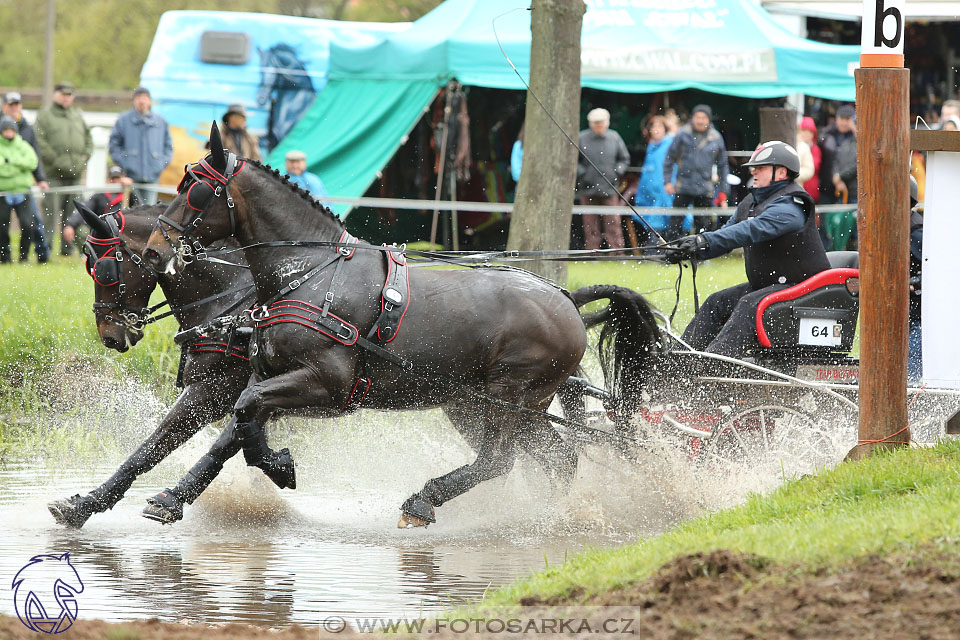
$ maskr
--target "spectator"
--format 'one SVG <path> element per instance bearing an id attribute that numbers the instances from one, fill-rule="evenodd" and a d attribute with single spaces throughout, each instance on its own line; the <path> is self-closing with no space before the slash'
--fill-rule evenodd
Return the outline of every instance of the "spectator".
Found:
<path id="1" fill-rule="evenodd" d="M 512 178 L 515 182 L 519 181 L 522 166 L 523 152 L 523 143 L 525 126 L 525 122 L 521 127 L 516 140 L 513 145 L 511 154 L 510 169 Z"/>
<path id="2" fill-rule="evenodd" d="M 92 138 L 81 111 L 74 106 L 74 86 L 67 81 L 55 85 L 52 106 L 37 115 L 36 132 L 40 155 L 51 187 L 65 187 L 78 185 L 93 148 Z M 61 255 L 71 255 L 72 246 L 62 240 L 62 225 L 71 212 L 68 208 L 72 198 L 63 193 L 57 193 L 51 198 L 44 197 L 47 230 L 52 234 L 61 234 Z"/>
<path id="3" fill-rule="evenodd" d="M 615 130 L 609 129 L 610 115 L 606 109 L 596 108 L 587 113 L 588 128 L 579 133 L 579 147 L 583 153 L 578 157 L 577 176 L 577 188 L 580 204 L 615 206 L 619 199 L 618 183 L 629 165 L 630 157 L 624 141 Z M 600 249 L 602 239 L 606 239 L 609 248 L 623 248 L 624 244 L 621 220 L 618 215 L 583 214 L 582 218 L 586 249 Z"/>
<path id="4" fill-rule="evenodd" d="M 813 161 L 813 166 L 814 170 L 812 176 L 801 184 L 807 192 L 813 199 L 815 203 L 819 203 L 820 199 L 819 180 L 822 158 L 820 147 L 816 144 L 817 130 L 816 125 L 812 117 L 807 116 L 803 118 L 798 133 L 798 139 L 809 146 Z"/>
<path id="5" fill-rule="evenodd" d="M 666 120 L 663 116 L 655 115 L 650 117 L 646 129 L 648 143 L 634 204 L 643 207 L 653 207 L 668 208 L 673 206 L 674 197 L 665 191 L 663 165 L 666 154 L 675 138 L 667 133 Z M 645 215 L 644 218 L 651 227 L 659 232 L 665 231 L 670 221 L 670 215 Z M 689 221 L 685 221 L 684 229 L 689 230 L 692 224 L 692 217 L 688 215 Z"/>
<path id="6" fill-rule="evenodd" d="M 910 181 L 910 248 L 909 263 L 910 287 L 908 319 L 908 356 L 907 375 L 910 382 L 918 382 L 922 377 L 922 328 L 921 297 L 923 222 L 922 207 L 917 207 L 919 194 L 917 181 L 911 176 Z"/>
<path id="7" fill-rule="evenodd" d="M 38 156 L 38 166 L 32 173 L 39 188 L 44 191 L 50 188 L 43 170 L 42 164 L 39 160 L 39 150 L 35 133 L 33 128 L 23 117 L 21 96 L 19 92 L 8 92 L 4 98 L 2 108 L 2 113 L 11 116 L 17 123 L 19 135 L 30 144 Z M 29 233 L 22 233 L 20 243 L 20 260 L 25 261 L 28 256 L 31 242 L 36 243 L 36 239 Z M 38 229 L 43 226 L 38 214 L 38 223 L 33 229 Z"/>
<path id="8" fill-rule="evenodd" d="M 148 89 L 139 86 L 133 92 L 133 108 L 122 113 L 118 118 L 111 133 L 109 141 L 109 152 L 114 162 L 118 164 L 129 178 L 138 183 L 155 183 L 172 158 L 173 150 L 172 140 L 167 123 L 164 118 L 151 110 L 151 95 Z M 157 192 L 151 189 L 137 189 L 139 200 L 147 204 L 154 204 L 157 200 Z"/>
<path id="9" fill-rule="evenodd" d="M 945 124 L 952 118 L 956 118 L 960 119 L 960 101 L 956 100 L 947 100 L 942 104 L 941 108 L 939 124 L 935 128 L 941 129 L 945 128 Z"/>
<path id="10" fill-rule="evenodd" d="M 856 135 L 854 121 L 855 109 L 850 105 L 843 105 L 837 111 L 835 122 L 824 132 L 820 142 L 822 154 L 822 161 L 820 179 L 821 203 L 856 202 Z"/>
<path id="11" fill-rule="evenodd" d="M 306 154 L 298 150 L 290 150 L 285 157 L 285 163 L 290 182 L 309 192 L 317 202 L 326 207 L 329 206 L 321 200 L 329 195 L 324 186 L 320 178 L 316 174 L 306 171 Z"/>
<path id="12" fill-rule="evenodd" d="M 5 193 L 0 199 L 0 263 L 11 263 L 9 232 L 10 215 L 11 209 L 16 211 L 21 228 L 21 235 L 34 238 L 36 245 L 38 262 L 44 263 L 48 260 L 49 252 L 34 200 L 30 191 L 34 181 L 33 172 L 37 168 L 38 160 L 35 150 L 17 132 L 17 123 L 10 115 L 3 115 L 0 119 L 0 191 Z M 25 261 L 27 257 L 21 253 L 21 261 Z"/>
<path id="13" fill-rule="evenodd" d="M 941 129 L 947 131 L 956 131 L 960 130 L 960 117 L 956 116 L 949 116 L 941 122 Z"/>
<path id="14" fill-rule="evenodd" d="M 712 111 L 708 105 L 701 104 L 694 107 L 690 122 L 681 127 L 666 155 L 663 170 L 663 177 L 666 193 L 676 196 L 673 207 L 686 209 L 691 206 L 702 208 L 718 205 L 725 206 L 729 193 L 727 178 L 729 171 L 727 154 L 724 142 L 718 131 L 711 125 Z M 680 236 L 683 217 L 673 216 L 667 231 L 671 238 Z M 710 226 L 710 216 L 694 216 L 694 231 L 699 232 Z M 714 196 L 713 171 L 716 167 L 719 192 Z"/>
<path id="15" fill-rule="evenodd" d="M 225 149 L 233 152 L 241 157 L 257 161 L 261 161 L 258 138 L 247 132 L 246 127 L 247 117 L 245 107 L 240 104 L 234 104 L 229 106 L 222 118 L 221 135 Z"/>
<path id="16" fill-rule="evenodd" d="M 121 167 L 115 165 L 108 170 L 108 184 L 114 184 L 121 185 L 121 191 L 97 193 L 86 202 L 86 206 L 98 215 L 115 212 L 123 208 L 137 206 L 141 203 L 136 190 L 129 189 L 133 184 L 133 180 L 125 175 Z M 84 223 L 82 216 L 78 211 L 74 211 L 65 223 L 63 235 L 67 242 L 73 243 L 77 235 L 77 231 Z M 124 197 L 129 193 L 129 202 L 124 206 Z M 81 238 L 77 244 L 81 244 L 85 238 Z"/>

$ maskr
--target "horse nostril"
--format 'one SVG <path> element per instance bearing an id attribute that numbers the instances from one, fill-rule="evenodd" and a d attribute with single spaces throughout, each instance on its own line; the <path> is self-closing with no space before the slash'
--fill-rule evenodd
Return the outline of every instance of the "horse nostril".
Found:
<path id="1" fill-rule="evenodd" d="M 103 336 L 102 339 L 103 344 L 108 348 L 112 349 L 117 350 L 121 347 L 121 341 L 111 336 Z"/>
<path id="2" fill-rule="evenodd" d="M 147 248 L 144 253 L 144 257 L 147 262 L 154 266 L 158 266 L 160 259 L 160 254 L 156 250 L 152 248 Z"/>

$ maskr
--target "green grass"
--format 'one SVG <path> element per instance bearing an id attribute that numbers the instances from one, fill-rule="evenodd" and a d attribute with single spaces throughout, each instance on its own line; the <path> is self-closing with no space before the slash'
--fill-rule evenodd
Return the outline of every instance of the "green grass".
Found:
<path id="1" fill-rule="evenodd" d="M 908 449 L 880 453 L 869 460 L 843 464 L 815 475 L 792 481 L 766 496 L 753 495 L 744 505 L 691 520 L 656 538 L 610 550 L 594 550 L 572 558 L 562 566 L 552 567 L 530 578 L 490 594 L 480 605 L 483 609 L 516 605 L 525 596 L 562 599 L 574 593 L 583 598 L 645 579 L 676 556 L 721 549 L 753 554 L 812 570 L 851 559 L 928 549 L 956 552 L 960 547 L 960 442 L 952 440 L 930 449 Z"/>

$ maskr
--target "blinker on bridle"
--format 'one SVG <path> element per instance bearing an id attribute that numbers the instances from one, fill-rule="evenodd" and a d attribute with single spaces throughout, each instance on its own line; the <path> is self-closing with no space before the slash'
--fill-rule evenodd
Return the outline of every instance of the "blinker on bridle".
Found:
<path id="1" fill-rule="evenodd" d="M 226 157 L 225 171 L 221 173 L 204 157 L 197 163 L 185 166 L 185 173 L 177 188 L 178 194 L 186 194 L 186 205 L 199 213 L 189 222 L 182 225 L 163 215 L 159 216 L 157 226 L 162 235 L 184 263 L 189 264 L 195 259 L 207 259 L 206 247 L 192 234 L 202 222 L 213 199 L 225 194 L 231 229 L 230 236 L 235 235 L 236 228 L 235 215 L 235 204 L 228 187 L 233 178 L 244 168 L 245 161 L 238 162 L 238 158 L 234 152 L 224 152 Z M 170 227 L 181 233 L 175 244 L 166 227 Z"/>
<path id="2" fill-rule="evenodd" d="M 86 257 L 86 270 L 96 284 L 105 287 L 117 287 L 118 302 L 93 302 L 93 313 L 99 318 L 125 328 L 140 331 L 150 320 L 150 314 L 165 303 L 149 308 L 135 307 L 127 304 L 125 298 L 127 288 L 121 277 L 121 264 L 125 259 L 124 254 L 136 265 L 156 275 L 155 271 L 142 261 L 140 256 L 130 250 L 121 236 L 125 223 L 125 217 L 122 211 L 100 216 L 110 231 L 110 237 L 100 238 L 92 234 L 85 241 L 83 251 Z M 117 312 L 121 318 L 115 317 L 112 312 Z"/>

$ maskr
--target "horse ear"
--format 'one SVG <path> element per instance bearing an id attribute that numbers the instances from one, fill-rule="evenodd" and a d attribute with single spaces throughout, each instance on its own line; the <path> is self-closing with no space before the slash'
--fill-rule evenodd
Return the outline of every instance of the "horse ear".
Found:
<path id="1" fill-rule="evenodd" d="M 74 206 L 80 214 L 85 222 L 90 226 L 94 236 L 102 238 L 109 238 L 112 234 L 107 224 L 95 213 L 80 201 L 74 200 Z"/>
<path id="2" fill-rule="evenodd" d="M 215 120 L 212 124 L 209 142 L 209 146 L 211 157 L 210 163 L 216 170 L 223 171 L 226 167 L 226 163 L 225 154 L 218 124 Z"/>

